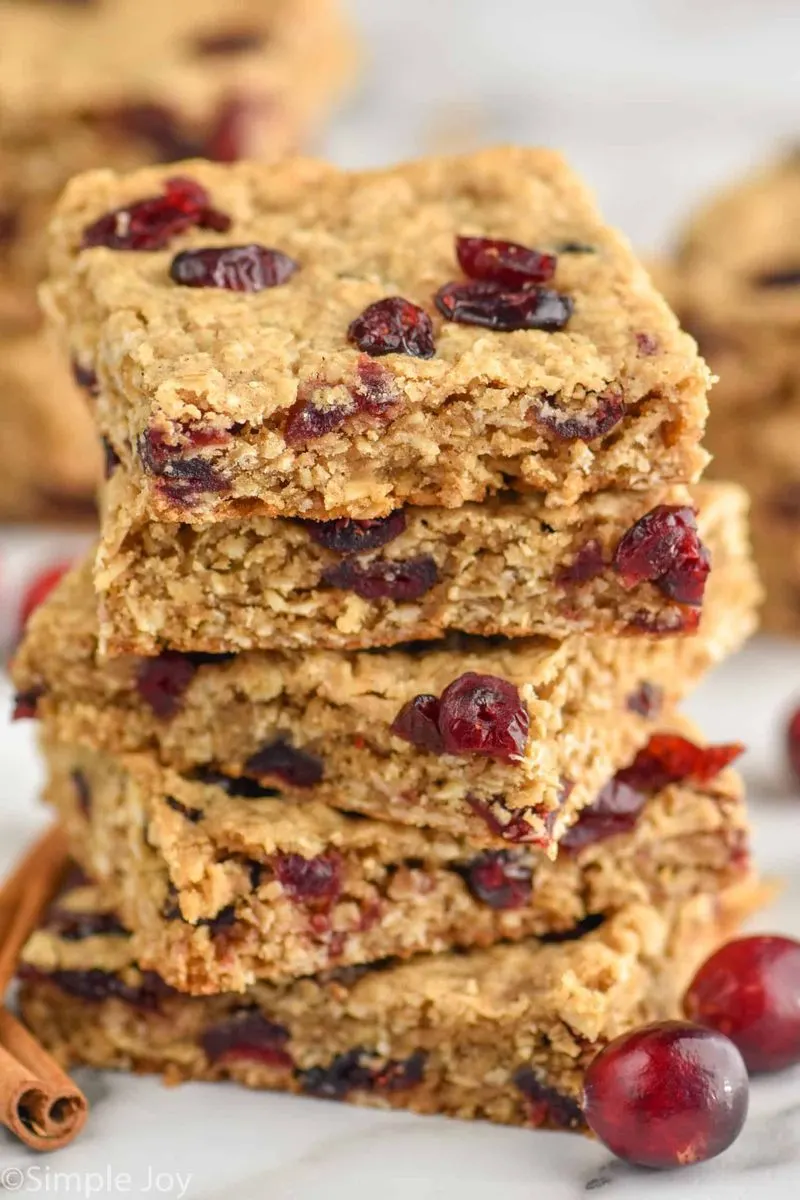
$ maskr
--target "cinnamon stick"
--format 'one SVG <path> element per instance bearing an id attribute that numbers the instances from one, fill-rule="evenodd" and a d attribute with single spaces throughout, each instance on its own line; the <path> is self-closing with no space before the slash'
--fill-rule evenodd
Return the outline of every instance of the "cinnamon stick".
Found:
<path id="1" fill-rule="evenodd" d="M 31 1149 L 52 1151 L 67 1145 L 83 1128 L 89 1111 L 86 1098 L 52 1058 L 8 1011 L 0 1006 L 0 1121 Z M 55 826 L 35 843 L 0 889 L 0 1002 L 15 973 L 20 952 L 56 892 L 67 862 L 66 840 L 61 829 Z"/>

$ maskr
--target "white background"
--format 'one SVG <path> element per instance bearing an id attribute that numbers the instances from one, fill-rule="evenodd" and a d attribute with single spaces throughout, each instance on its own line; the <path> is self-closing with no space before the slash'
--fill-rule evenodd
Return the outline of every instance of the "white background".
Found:
<path id="1" fill-rule="evenodd" d="M 646 250 L 666 247 L 685 212 L 713 185 L 797 134 L 799 3 L 787 0 L 350 0 L 364 39 L 367 77 L 320 148 L 347 165 L 366 165 L 427 152 L 505 141 L 556 145 L 563 148 L 596 187 L 607 215 Z M 602 1195 L 633 1200 L 784 1200 L 800 1190 L 800 1071 L 754 1086 L 751 1119 L 736 1147 L 715 1163 L 674 1175 L 648 1175 L 613 1164 L 600 1146 L 581 1139 L 363 1111 L 314 1101 L 250 1094 L 225 1085 L 166 1091 L 153 1081 L 89 1075 L 82 1078 L 95 1103 L 89 1128 L 78 1144 L 54 1158 L 35 1159 L 0 1134 L 0 1191 L 5 1167 L 23 1171 L 21 1194 L 157 1195 L 180 1196 L 187 1174 L 191 1200 L 353 1200 L 380 1195 L 381 1200 L 576 1200 L 603 1183 Z M 688 707 L 712 739 L 743 739 L 752 748 L 744 761 L 756 830 L 756 846 L 765 871 L 786 880 L 785 895 L 760 926 L 800 934 L 800 791 L 788 784 L 783 766 L 782 725 L 793 698 L 800 700 L 800 646 L 762 639 L 707 682 Z M 6 865 L 44 817 L 35 800 L 39 778 L 30 725 L 0 730 L 0 866 Z M 54 551 L 30 535 L 6 535 L 0 553 L 0 635 L 12 625 L 19 580 L 34 558 Z M 19 1182 L 12 1173 L 5 1181 L 9 1191 Z"/>

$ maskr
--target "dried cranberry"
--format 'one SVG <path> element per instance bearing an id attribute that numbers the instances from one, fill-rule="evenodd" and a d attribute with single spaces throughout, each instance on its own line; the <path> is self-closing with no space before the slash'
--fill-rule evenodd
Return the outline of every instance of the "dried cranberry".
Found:
<path id="1" fill-rule="evenodd" d="M 245 771 L 256 776 L 275 776 L 289 786 L 299 788 L 313 787 L 323 779 L 324 767 L 321 759 L 308 751 L 294 747 L 286 738 L 279 737 L 253 754 L 245 763 Z"/>
<path id="2" fill-rule="evenodd" d="M 141 698 L 151 709 L 156 716 L 163 719 L 171 718 L 179 711 L 182 698 L 196 673 L 197 665 L 188 655 L 173 651 L 165 651 L 155 658 L 142 660 L 136 672 L 136 689 Z"/>
<path id="3" fill-rule="evenodd" d="M 560 839 L 559 849 L 569 854 L 575 854 L 586 846 L 629 831 L 634 828 L 646 801 L 646 795 L 630 786 L 616 776 L 605 785 L 592 805 L 583 809 L 578 819 Z"/>
<path id="4" fill-rule="evenodd" d="M 324 911 L 333 905 L 341 893 L 343 884 L 341 859 L 335 854 L 322 855 L 307 859 L 296 853 L 276 854 L 271 862 L 277 878 L 291 901 Z"/>
<path id="5" fill-rule="evenodd" d="M 664 693 L 662 688 L 647 681 L 643 681 L 635 691 L 629 694 L 626 700 L 626 708 L 630 711 L 647 718 L 654 718 L 659 715 L 663 707 Z"/>
<path id="6" fill-rule="evenodd" d="M 616 780 L 636 790 L 654 793 L 673 783 L 688 781 L 703 785 L 710 782 L 726 767 L 742 754 L 744 748 L 740 743 L 708 746 L 699 746 L 681 735 L 670 733 L 659 733 L 651 736 L 646 746 L 639 751 L 633 763 L 617 773 Z"/>
<path id="7" fill-rule="evenodd" d="M 144 199 L 106 214 L 84 230 L 81 245 L 83 249 L 100 246 L 123 251 L 154 251 L 163 248 L 175 237 L 194 227 L 226 231 L 230 226 L 230 218 L 211 207 L 209 195 L 204 188 L 190 179 L 176 177 L 166 181 L 164 195 Z"/>
<path id="8" fill-rule="evenodd" d="M 61 562 L 38 574 L 25 590 L 20 607 L 19 620 L 20 629 L 24 628 L 35 609 L 43 603 L 69 570 L 72 565 L 67 562 Z"/>
<path id="9" fill-rule="evenodd" d="M 339 1099 L 356 1090 L 369 1090 L 372 1078 L 370 1068 L 361 1062 L 366 1053 L 358 1048 L 337 1056 L 327 1067 L 320 1066 L 296 1072 L 296 1076 L 303 1092 L 308 1094 L 331 1099 Z"/>
<path id="10" fill-rule="evenodd" d="M 585 1130 L 586 1122 L 582 1109 L 575 1099 L 542 1082 L 535 1072 L 527 1067 L 521 1067 L 515 1073 L 513 1079 L 516 1086 L 525 1097 L 528 1104 L 530 1123 L 534 1128 L 547 1128 L 563 1130 Z"/>
<path id="11" fill-rule="evenodd" d="M 322 583 L 342 590 L 351 591 L 360 597 L 369 600 L 391 599 L 400 602 L 409 602 L 419 599 L 433 588 L 438 581 L 438 569 L 435 560 L 430 555 L 423 555 L 407 560 L 380 560 L 364 564 L 349 560 L 326 568 L 322 575 Z"/>
<path id="12" fill-rule="evenodd" d="M 630 589 L 643 582 L 652 582 L 666 595 L 680 603 L 697 607 L 701 604 L 710 567 L 710 555 L 700 539 L 694 511 L 687 507 L 659 505 L 637 521 L 619 542 L 612 563 L 624 588 Z"/>
<path id="13" fill-rule="evenodd" d="M 512 851 L 485 851 L 459 869 L 470 891 L 476 899 L 497 910 L 517 909 L 526 906 L 530 901 L 532 878 L 531 866 Z"/>
<path id="14" fill-rule="evenodd" d="M 730 1038 L 738 1048 L 750 1072 L 767 1072 L 780 1070 L 800 1062 L 800 942 L 786 937 L 756 935 L 733 940 L 716 951 L 697 972 L 686 993 L 684 1004 L 687 1017 Z"/>
<path id="15" fill-rule="evenodd" d="M 359 414 L 365 414 L 386 422 L 393 416 L 400 398 L 395 389 L 392 375 L 382 367 L 363 356 L 359 361 L 355 377 L 346 385 L 339 386 L 348 393 L 343 403 L 331 403 L 329 393 L 334 389 L 318 380 L 306 381 L 300 385 L 296 402 L 289 410 L 284 436 L 288 445 L 296 446 L 321 437 L 342 425 L 347 418 Z M 319 394 L 322 402 L 318 403 L 316 398 Z"/>
<path id="16" fill-rule="evenodd" d="M 788 724 L 786 732 L 786 742 L 790 766 L 796 779 L 800 782 L 800 709 L 797 709 L 792 715 Z"/>
<path id="17" fill-rule="evenodd" d="M 193 779 L 207 786 L 219 787 L 229 795 L 251 800 L 278 797 L 281 793 L 274 788 L 262 786 L 259 781 L 245 776 L 233 777 L 205 767 L 195 769 L 192 775 Z"/>
<path id="18" fill-rule="evenodd" d="M 767 288 L 794 288 L 800 286 L 800 267 L 792 266 L 762 273 L 756 276 L 753 281 L 756 286 Z"/>
<path id="19" fill-rule="evenodd" d="M 683 1166 L 711 1159 L 728 1148 L 740 1133 L 747 1114 L 749 1094 L 747 1071 L 739 1051 L 729 1039 L 712 1030 L 680 1021 L 666 1021 L 637 1029 L 614 1040 L 591 1062 L 585 1077 L 583 1109 L 590 1128 L 617 1156 L 631 1163 L 653 1168 Z"/>
<path id="20" fill-rule="evenodd" d="M 688 634 L 696 632 L 699 626 L 701 613 L 700 608 L 685 608 L 681 610 L 674 610 L 663 612 L 654 612 L 643 609 L 637 611 L 628 619 L 627 628 L 633 631 L 654 635 L 672 636 L 678 634 Z"/>
<path id="21" fill-rule="evenodd" d="M 303 523 L 313 541 L 327 549 L 344 556 L 368 551 L 383 547 L 401 535 L 406 529 L 406 516 L 404 510 L 397 510 L 382 518 L 358 520 L 345 518 L 329 521 L 305 520 Z"/>
<path id="22" fill-rule="evenodd" d="M 156 972 L 141 972 L 139 984 L 131 983 L 115 974 L 95 968 L 87 970 L 57 970 L 42 976 L 65 993 L 89 1002 L 103 1002 L 113 998 L 146 1011 L 157 1011 L 164 998 L 177 994 Z M 38 973 L 32 968 L 29 974 L 35 977 Z M 26 976 L 21 970 L 21 978 Z"/>
<path id="23" fill-rule="evenodd" d="M 12 720 L 33 719 L 37 717 L 39 702 L 45 694 L 45 689 L 41 687 L 35 687 L 25 691 L 17 693 L 14 698 Z"/>
<path id="24" fill-rule="evenodd" d="M 204 814 L 202 809 L 186 805 L 172 796 L 167 796 L 164 803 L 173 811 L 182 816 L 191 823 L 196 824 L 203 818 Z"/>
<path id="25" fill-rule="evenodd" d="M 48 914 L 44 927 L 56 936 L 66 941 L 81 941 L 91 937 L 101 936 L 106 937 L 128 936 L 128 932 L 114 913 L 81 912 L 55 907 Z"/>
<path id="26" fill-rule="evenodd" d="M 638 351 L 640 355 L 647 357 L 657 354 L 660 348 L 660 343 L 656 337 L 646 332 L 636 332 L 635 337 Z"/>
<path id="27" fill-rule="evenodd" d="M 605 435 L 621 421 L 625 414 L 625 405 L 622 396 L 615 392 L 606 392 L 597 396 L 592 411 L 577 413 L 560 408 L 552 397 L 543 397 L 528 411 L 527 419 L 545 427 L 563 441 L 590 441 Z"/>
<path id="28" fill-rule="evenodd" d="M 84 772 L 79 769 L 74 769 L 71 773 L 71 779 L 75 793 L 79 812 L 87 818 L 91 810 L 91 788 L 88 780 Z"/>
<path id="29" fill-rule="evenodd" d="M 468 794 L 467 801 L 473 812 L 483 820 L 493 835 L 511 843 L 533 845 L 543 848 L 549 847 L 552 841 L 552 832 L 559 814 L 559 808 L 566 802 L 574 787 L 572 781 L 564 780 L 559 797 L 559 807 L 543 814 L 538 808 L 529 806 L 517 809 L 510 809 L 504 797 L 496 795 L 487 801 Z M 537 825 L 544 828 L 537 830 Z"/>
<path id="30" fill-rule="evenodd" d="M 372 1072 L 371 1085 L 373 1090 L 384 1093 L 397 1093 L 419 1084 L 423 1080 L 426 1057 L 423 1051 L 416 1051 L 405 1060 L 390 1060 L 383 1067 Z"/>
<path id="31" fill-rule="evenodd" d="M 83 366 L 74 358 L 71 365 L 73 377 L 76 384 L 84 390 L 92 397 L 96 397 L 99 393 L 99 385 L 96 373 L 92 368 Z"/>
<path id="32" fill-rule="evenodd" d="M 244 1009 L 225 1020 L 209 1027 L 202 1033 L 200 1041 L 204 1052 L 211 1063 L 219 1065 L 242 1059 L 255 1060 L 268 1065 L 292 1067 L 293 1061 L 286 1047 L 290 1037 L 289 1031 L 284 1027 L 267 1019 L 258 1010 Z"/>
<path id="33" fill-rule="evenodd" d="M 513 242 L 481 237 L 456 237 L 456 257 L 464 273 L 471 279 L 492 282 L 511 289 L 516 289 L 550 282 L 555 274 L 557 260 L 555 255 L 541 252 Z"/>
<path id="34" fill-rule="evenodd" d="M 514 291 L 505 290 L 500 286 L 491 282 L 474 281 L 469 283 L 451 282 L 443 286 L 434 297 L 435 304 L 446 319 L 457 323 L 480 326 L 501 332 L 524 330 L 560 331 L 565 327 L 574 310 L 574 303 L 570 298 L 551 290 L 542 288 Z"/>
<path id="35" fill-rule="evenodd" d="M 560 586 L 579 585 L 597 578 L 605 569 L 605 564 L 602 546 L 598 540 L 590 538 L 577 553 L 570 564 L 559 569 L 555 577 L 555 582 Z"/>
<path id="36" fill-rule="evenodd" d="M 443 744 L 438 725 L 440 707 L 438 698 L 433 695 L 422 694 L 415 697 L 402 707 L 389 729 L 392 733 L 414 745 L 437 754 L 443 753 Z"/>
<path id="37" fill-rule="evenodd" d="M 190 504 L 198 494 L 220 492 L 228 489 L 228 480 L 220 474 L 210 461 L 201 457 L 181 458 L 180 451 L 169 446 L 161 432 L 154 429 L 148 429 L 140 437 L 137 444 L 139 457 L 145 472 L 159 478 L 161 491 L 175 501 Z M 193 445 L 217 445 L 222 439 L 221 435 L 214 433 L 204 440 L 197 431 L 191 438 Z"/>
<path id="38" fill-rule="evenodd" d="M 429 359 L 435 355 L 435 347 L 433 325 L 427 313 L 419 307 L 401 297 L 387 297 L 370 305 L 352 321 L 348 329 L 348 340 L 357 345 L 359 349 L 373 357 L 394 353 L 403 354 L 422 359 Z"/>
<path id="39" fill-rule="evenodd" d="M 194 40 L 194 47 L 197 54 L 206 57 L 227 56 L 241 54 L 259 49 L 264 45 L 266 38 L 265 31 L 259 28 L 239 28 L 221 29 L 217 31 L 197 36 Z"/>
<path id="40" fill-rule="evenodd" d="M 281 285 L 291 278 L 299 268 L 299 264 L 281 251 L 256 244 L 238 246 L 215 247 L 187 250 L 175 255 L 170 268 L 170 276 L 175 283 L 188 287 L 217 289 L 253 293 Z"/>
<path id="41" fill-rule="evenodd" d="M 468 672 L 455 679 L 442 693 L 439 706 L 439 728 L 445 753 L 460 755 L 476 754 L 508 762 L 522 760 L 529 731 L 529 714 L 514 683 L 496 676 Z"/>

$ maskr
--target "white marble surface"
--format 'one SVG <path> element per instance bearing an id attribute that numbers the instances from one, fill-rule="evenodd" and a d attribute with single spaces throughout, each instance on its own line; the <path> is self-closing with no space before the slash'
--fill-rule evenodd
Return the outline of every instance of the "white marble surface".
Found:
<path id="1" fill-rule="evenodd" d="M 368 73 L 359 97 L 346 107 L 323 148 L 346 164 L 382 162 L 428 150 L 507 140 L 563 146 L 591 180 L 608 214 L 645 249 L 666 244 L 681 214 L 711 185 L 794 134 L 800 78 L 796 58 L 800 6 L 793 0 L 547 0 L 350 0 L 364 31 Z M 86 1137 L 56 1158 L 34 1158 L 0 1135 L 0 1191 L 53 1196 L 187 1196 L 194 1200 L 359 1200 L 380 1195 L 381 1200 L 570 1200 L 591 1192 L 633 1200 L 783 1200 L 800 1192 L 800 1075 L 799 1071 L 754 1085 L 749 1123 L 737 1145 L 719 1161 L 685 1172 L 657 1176 L 615 1165 L 601 1147 L 582 1139 L 356 1110 L 310 1100 L 254 1095 L 229 1087 L 188 1086 L 172 1092 L 151 1081 L 87 1074 L 82 1079 L 95 1104 Z M 711 738 L 742 738 L 751 748 L 745 760 L 760 858 L 766 871 L 786 879 L 786 891 L 759 927 L 800 934 L 800 794 L 788 787 L 782 768 L 781 730 L 787 706 L 800 695 L 800 647 L 761 639 L 709 681 L 689 706 Z M 29 726 L 0 727 L 0 870 L 45 819 L 35 802 L 39 776 Z M 23 534 L 0 546 L 0 641 L 10 626 L 28 554 L 51 554 L 51 545 L 30 549 Z"/>

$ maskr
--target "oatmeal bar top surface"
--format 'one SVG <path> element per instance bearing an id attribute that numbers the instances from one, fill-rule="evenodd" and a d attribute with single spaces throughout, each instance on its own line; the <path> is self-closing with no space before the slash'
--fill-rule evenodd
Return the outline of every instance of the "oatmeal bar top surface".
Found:
<path id="1" fill-rule="evenodd" d="M 676 259 L 672 268 L 673 284 L 666 274 L 667 294 L 674 293 L 689 326 L 696 320 L 700 336 L 709 326 L 716 336 L 707 343 L 712 356 L 718 343 L 724 353 L 726 335 L 765 336 L 767 353 L 771 352 L 771 342 L 787 336 L 800 324 L 800 153 L 792 153 L 768 165 L 721 191 L 699 210 L 686 227 L 678 243 Z M 723 372 L 720 358 L 720 373 L 724 384 L 729 367 Z"/>
<path id="2" fill-rule="evenodd" d="M 98 419 L 126 463 L 136 469 L 154 512 L 173 512 L 192 522 L 237 511 L 368 517 L 384 514 L 405 500 L 454 506 L 502 485 L 504 470 L 565 500 L 615 482 L 643 486 L 694 479 L 706 460 L 698 445 L 706 415 L 707 369 L 623 239 L 604 226 L 589 195 L 557 153 L 504 147 L 450 159 L 429 159 L 387 170 L 352 174 L 302 158 L 267 170 L 251 163 L 224 167 L 194 162 L 122 176 L 96 171 L 70 184 L 52 223 L 51 282 L 44 296 L 48 308 L 65 327 L 74 354 L 99 375 Z M 454 255 L 457 234 L 497 237 L 560 253 L 553 287 L 574 301 L 574 314 L 560 333 L 526 329 L 506 333 L 442 319 L 432 301 L 439 287 L 462 276 Z M 179 173 L 200 183 L 232 224 L 225 234 L 194 228 L 155 253 L 80 247 L 85 228 L 109 211 L 162 191 L 166 180 Z M 252 243 L 280 249 L 300 268 L 282 285 L 246 293 L 173 284 L 168 270 L 177 250 Z M 370 303 L 397 295 L 425 308 L 433 320 L 435 352 L 429 359 L 396 353 L 370 358 L 348 342 L 348 326 Z M 290 408 L 350 414 L 324 435 L 284 437 Z M 553 432 L 553 423 L 602 421 L 621 402 L 613 428 Z M 351 411 L 358 395 L 382 411 Z"/>
<path id="3" fill-rule="evenodd" d="M 301 522 L 284 518 L 257 517 L 191 526 L 147 520 L 140 493 L 120 464 L 105 489 L 103 523 L 94 573 L 100 604 L 100 636 L 102 652 L 152 654 L 162 649 L 219 652 L 266 648 L 367 648 L 441 636 L 453 629 L 481 635 L 568 637 L 571 633 L 624 634 L 649 629 L 675 634 L 695 629 L 700 610 L 676 603 L 655 580 L 625 588 L 614 565 L 617 548 L 635 524 L 661 504 L 697 509 L 700 539 L 716 541 L 717 562 L 747 555 L 744 492 L 732 485 L 676 487 L 647 492 L 599 493 L 572 507 L 547 507 L 541 494 L 506 494 L 453 509 L 408 506 L 378 526 Z M 675 535 L 671 524 L 664 522 L 664 544 Z"/>
<path id="4" fill-rule="evenodd" d="M 165 102 L 189 115 L 202 116 L 223 91 L 282 95 L 297 87 L 293 74 L 300 70 L 304 87 L 315 88 L 314 75 L 341 74 L 351 54 L 337 0 L 238 0 L 230 6 L 215 0 L 104 0 L 98 3 L 32 3 L 28 0 L 0 0 L 0 138 L 9 132 L 21 136 L 51 115 L 60 120 L 65 110 L 89 111 L 116 102 L 141 104 Z"/>

